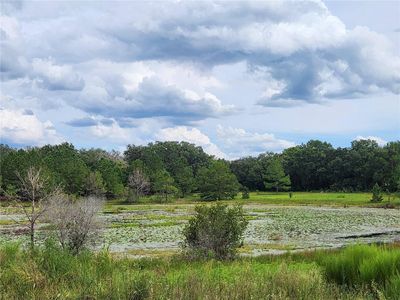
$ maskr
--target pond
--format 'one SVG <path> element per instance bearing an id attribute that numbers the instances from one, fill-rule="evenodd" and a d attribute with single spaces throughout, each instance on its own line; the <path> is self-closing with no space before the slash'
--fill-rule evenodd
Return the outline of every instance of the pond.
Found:
<path id="1" fill-rule="evenodd" d="M 288 251 L 300 251 L 321 248 L 334 248 L 353 243 L 392 242 L 400 240 L 400 210 L 396 209 L 368 208 L 355 207 L 349 208 L 298 206 L 277 206 L 257 204 L 243 206 L 249 223 L 245 233 L 244 246 L 240 251 L 242 255 L 278 254 Z M 108 214 L 101 214 L 105 224 L 102 240 L 98 248 L 106 246 L 113 252 L 124 253 L 135 256 L 160 255 L 166 255 L 178 251 L 182 240 L 182 230 L 184 225 L 193 213 L 193 205 L 174 205 L 154 206 L 150 205 L 141 209 L 129 210 Z M 21 215 L 10 213 L 2 213 L 0 217 L 0 240 L 26 240 L 27 236 L 21 225 L 16 225 L 10 220 L 21 219 Z M 46 232 L 46 224 L 42 224 L 38 233 L 38 239 L 42 239 Z"/>

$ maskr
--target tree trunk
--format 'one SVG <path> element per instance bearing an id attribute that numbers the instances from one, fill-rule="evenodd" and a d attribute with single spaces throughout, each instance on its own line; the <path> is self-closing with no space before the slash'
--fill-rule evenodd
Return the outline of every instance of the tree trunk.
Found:
<path id="1" fill-rule="evenodd" d="M 34 239 L 34 222 L 31 222 L 30 225 L 30 235 L 31 249 L 35 248 L 34 247 L 35 240 Z"/>

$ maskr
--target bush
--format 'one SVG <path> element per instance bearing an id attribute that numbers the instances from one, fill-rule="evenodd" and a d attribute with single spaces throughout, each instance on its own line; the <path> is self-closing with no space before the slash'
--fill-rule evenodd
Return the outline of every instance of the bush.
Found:
<path id="1" fill-rule="evenodd" d="M 189 253 L 202 257 L 210 257 L 218 259 L 224 259 L 233 258 L 236 253 L 236 249 L 242 245 L 243 235 L 248 223 L 244 216 L 243 208 L 238 205 L 230 208 L 226 205 L 218 203 L 211 206 L 198 206 L 195 208 L 196 214 L 189 222 L 184 229 L 184 247 L 189 250 Z"/>
<path id="2" fill-rule="evenodd" d="M 248 199 L 250 198 L 249 189 L 247 187 L 243 187 L 242 190 L 242 199 Z"/>
<path id="3" fill-rule="evenodd" d="M 98 217 L 98 214 L 101 210 L 103 206 L 103 200 L 96 197 L 91 196 L 73 201 L 66 195 L 61 194 L 53 197 L 49 200 L 46 214 L 47 220 L 56 228 L 55 232 L 58 240 L 63 249 L 67 249 L 71 251 L 75 254 L 79 253 L 84 248 L 89 244 L 94 244 L 98 238 L 102 225 Z"/>
<path id="4" fill-rule="evenodd" d="M 377 183 L 373 186 L 372 193 L 372 197 L 371 202 L 381 202 L 383 199 L 382 192 L 380 187 Z"/>

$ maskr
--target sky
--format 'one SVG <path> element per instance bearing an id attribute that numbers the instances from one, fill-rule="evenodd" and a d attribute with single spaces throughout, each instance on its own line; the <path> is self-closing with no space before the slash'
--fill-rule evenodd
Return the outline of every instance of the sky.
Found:
<path id="1" fill-rule="evenodd" d="M 187 141 L 203 147 L 206 152 L 220 158 L 231 159 L 271 151 L 275 153 L 315 138 L 326 141 L 337 147 L 347 147 L 356 139 L 375 139 L 380 145 L 400 139 L 400 1 L 260 1 L 252 2 L 170 1 L 146 2 L 112 1 L 9 1 L 2 0 L 0 23 L 0 84 L 0 142 L 16 147 L 37 146 L 70 142 L 80 149 L 94 147 L 123 151 L 127 144 L 143 145 L 155 141 Z"/>

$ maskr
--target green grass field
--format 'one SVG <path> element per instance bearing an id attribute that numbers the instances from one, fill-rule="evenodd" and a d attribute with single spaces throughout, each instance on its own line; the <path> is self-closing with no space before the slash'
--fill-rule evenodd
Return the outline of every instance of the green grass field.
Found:
<path id="1" fill-rule="evenodd" d="M 317 192 L 293 192 L 291 198 L 288 192 L 250 192 L 250 199 L 241 199 L 240 193 L 234 200 L 228 200 L 222 201 L 226 203 L 257 204 L 285 205 L 294 206 L 301 205 L 324 206 L 350 206 L 373 207 L 400 207 L 400 197 L 393 195 L 384 195 L 382 202 L 376 203 L 372 203 L 370 200 L 372 196 L 371 193 L 335 193 L 331 192 L 327 193 Z M 132 210 L 145 209 L 150 207 L 155 208 L 158 203 L 163 208 L 162 204 L 170 204 L 182 205 L 204 203 L 208 203 L 201 200 L 199 195 L 194 194 L 184 198 L 174 199 L 166 203 L 160 203 L 155 199 L 151 197 L 143 197 L 138 203 L 134 203 L 134 205 L 128 204 L 123 200 L 119 199 L 108 201 L 106 206 L 106 210 Z"/>
<path id="2" fill-rule="evenodd" d="M 268 204 L 291 205 L 331 205 L 335 206 L 339 205 L 358 206 L 370 206 L 372 207 L 385 205 L 387 204 L 400 205 L 400 198 L 392 196 L 385 195 L 383 201 L 379 203 L 372 203 L 370 200 L 372 196 L 371 193 L 333 193 L 311 192 L 293 192 L 291 199 L 288 192 L 282 193 L 253 192 L 248 200 L 243 200 L 244 202 L 248 201 L 253 202 Z"/>

